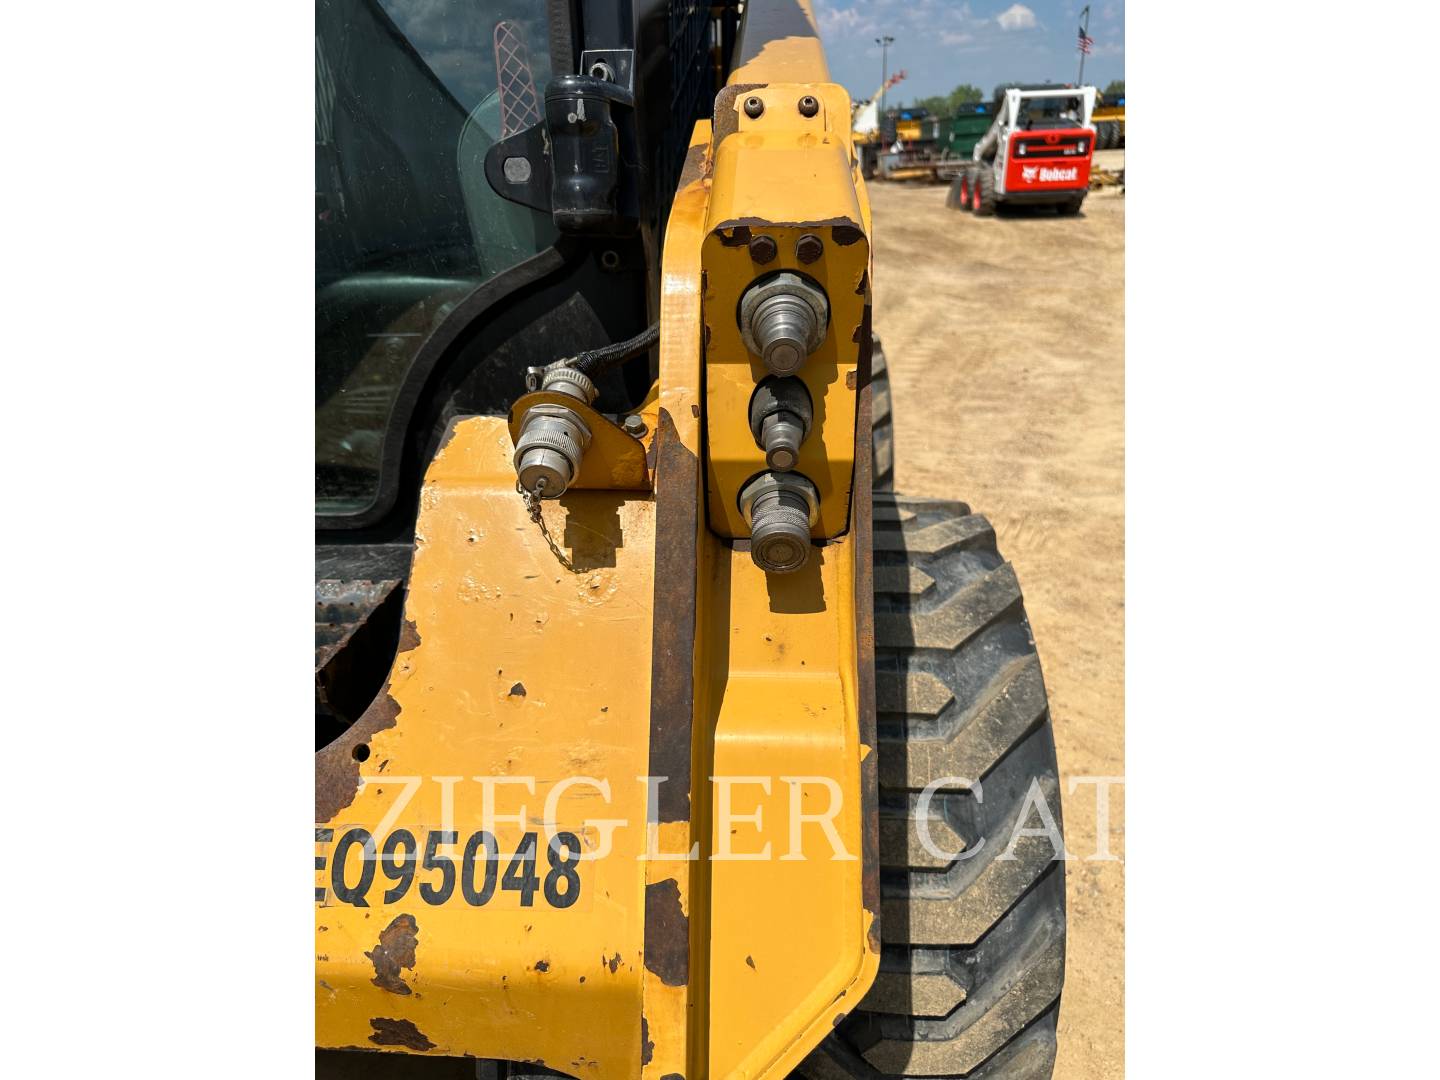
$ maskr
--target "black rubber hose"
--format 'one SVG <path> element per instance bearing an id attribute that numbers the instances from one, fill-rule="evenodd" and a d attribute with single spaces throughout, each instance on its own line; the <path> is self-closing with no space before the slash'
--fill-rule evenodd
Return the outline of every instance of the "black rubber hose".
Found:
<path id="1" fill-rule="evenodd" d="M 660 325 L 656 322 L 636 336 L 613 344 L 582 352 L 567 362 L 572 367 L 593 380 L 599 373 L 645 352 L 658 342 Z"/>
<path id="2" fill-rule="evenodd" d="M 566 75 L 575 73 L 575 59 L 573 49 L 573 42 L 571 0 L 548 0 L 547 9 L 548 35 L 552 74 L 556 76 Z"/>

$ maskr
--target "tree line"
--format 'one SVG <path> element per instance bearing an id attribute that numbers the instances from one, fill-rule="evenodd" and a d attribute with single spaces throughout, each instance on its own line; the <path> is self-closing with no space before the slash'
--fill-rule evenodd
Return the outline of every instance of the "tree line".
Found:
<path id="1" fill-rule="evenodd" d="M 962 106 L 979 102 L 986 99 L 986 95 L 977 87 L 967 83 L 957 86 L 947 95 L 938 95 L 915 99 L 908 107 L 926 109 L 931 115 L 948 116 L 959 111 Z M 1124 97 L 1124 80 L 1113 80 L 1101 91 L 1106 100 Z"/>

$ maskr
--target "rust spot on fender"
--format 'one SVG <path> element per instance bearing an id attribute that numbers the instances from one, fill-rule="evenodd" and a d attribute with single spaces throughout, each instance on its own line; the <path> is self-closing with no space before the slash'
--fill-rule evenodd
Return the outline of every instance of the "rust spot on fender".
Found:
<path id="1" fill-rule="evenodd" d="M 402 622 L 397 651 L 402 653 L 415 650 L 420 645 L 421 641 L 414 621 L 406 617 Z"/>
<path id="2" fill-rule="evenodd" d="M 354 755 L 357 747 L 365 743 L 378 732 L 395 726 L 401 708 L 390 695 L 388 680 L 380 693 L 358 720 L 338 738 L 315 754 L 315 823 L 327 822 L 351 805 L 360 787 L 360 764 Z"/>
<path id="3" fill-rule="evenodd" d="M 684 986 L 688 980 L 688 919 L 681 908 L 678 884 L 674 877 L 646 885 L 645 910 L 644 956 L 645 967 L 668 986 Z"/>
<path id="4" fill-rule="evenodd" d="M 524 698 L 527 694 L 526 688 L 522 682 L 517 682 L 509 689 L 509 696 Z"/>
<path id="5" fill-rule="evenodd" d="M 686 155 L 677 185 L 677 190 L 681 190 L 691 183 L 703 178 L 707 168 L 707 144 L 696 144 L 689 148 Z"/>
<path id="6" fill-rule="evenodd" d="M 717 230 L 717 234 L 722 245 L 728 247 L 747 246 L 752 238 L 752 232 L 749 224 L 739 224 L 728 230 L 724 228 Z"/>
<path id="7" fill-rule="evenodd" d="M 682 190 L 690 184 L 703 178 L 710 163 L 707 152 L 710 148 L 707 144 L 698 143 L 685 152 L 685 163 L 680 168 L 680 178 L 674 190 Z"/>
<path id="8" fill-rule="evenodd" d="M 714 101 L 713 116 L 712 145 L 717 147 L 724 138 L 738 131 L 739 117 L 735 104 L 737 98 L 754 90 L 765 88 L 769 84 L 759 83 L 747 83 L 723 87 L 717 94 Z"/>
<path id="9" fill-rule="evenodd" d="M 852 370 L 847 371 L 845 380 L 846 388 L 853 391 L 856 387 L 856 372 L 853 368 Z"/>
<path id="10" fill-rule="evenodd" d="M 426 1051 L 434 1049 L 436 1045 L 432 1042 L 409 1020 L 378 1017 L 370 1020 L 374 1032 L 368 1038 L 373 1044 L 384 1046 L 401 1046 L 411 1050 Z"/>
<path id="11" fill-rule="evenodd" d="M 641 1055 L 640 1060 L 642 1066 L 649 1064 L 653 1058 L 654 1042 L 649 1038 L 648 1029 L 648 1021 L 642 1012 L 641 1025 Z"/>
<path id="12" fill-rule="evenodd" d="M 616 972 L 622 958 L 618 950 L 613 957 L 607 958 L 602 957 L 602 964 L 607 967 L 612 974 Z"/>
<path id="13" fill-rule="evenodd" d="M 758 970 L 752 956 L 748 955 L 744 958 L 746 963 L 752 970 Z"/>
<path id="14" fill-rule="evenodd" d="M 418 937 L 418 924 L 411 914 L 400 914 L 380 933 L 377 947 L 364 953 L 375 968 L 375 976 L 370 982 L 387 991 L 401 995 L 411 995 L 411 989 L 400 977 L 401 969 L 413 970 L 416 962 L 416 949 Z"/>
<path id="15" fill-rule="evenodd" d="M 536 962 L 534 968 L 537 972 L 544 973 L 549 971 L 550 965 L 547 960 L 541 960 Z"/>

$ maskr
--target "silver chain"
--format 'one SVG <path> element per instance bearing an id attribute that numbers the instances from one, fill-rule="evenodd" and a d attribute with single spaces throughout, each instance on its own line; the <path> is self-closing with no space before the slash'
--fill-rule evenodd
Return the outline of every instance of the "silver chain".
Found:
<path id="1" fill-rule="evenodd" d="M 574 574 L 579 574 L 584 572 L 574 566 L 556 543 L 549 531 L 543 516 L 541 502 L 546 482 L 545 477 L 539 477 L 533 492 L 525 490 L 517 477 L 516 490 L 521 496 L 531 521 L 537 525 L 550 550 L 565 569 Z"/>

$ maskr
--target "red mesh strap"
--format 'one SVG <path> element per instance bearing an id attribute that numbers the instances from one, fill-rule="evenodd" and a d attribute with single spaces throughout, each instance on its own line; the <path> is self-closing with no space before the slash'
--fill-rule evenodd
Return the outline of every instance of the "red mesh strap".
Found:
<path id="1" fill-rule="evenodd" d="M 539 100 L 530 66 L 527 47 L 520 26 L 507 20 L 496 24 L 494 32 L 494 45 L 501 116 L 501 139 L 541 122 Z"/>

